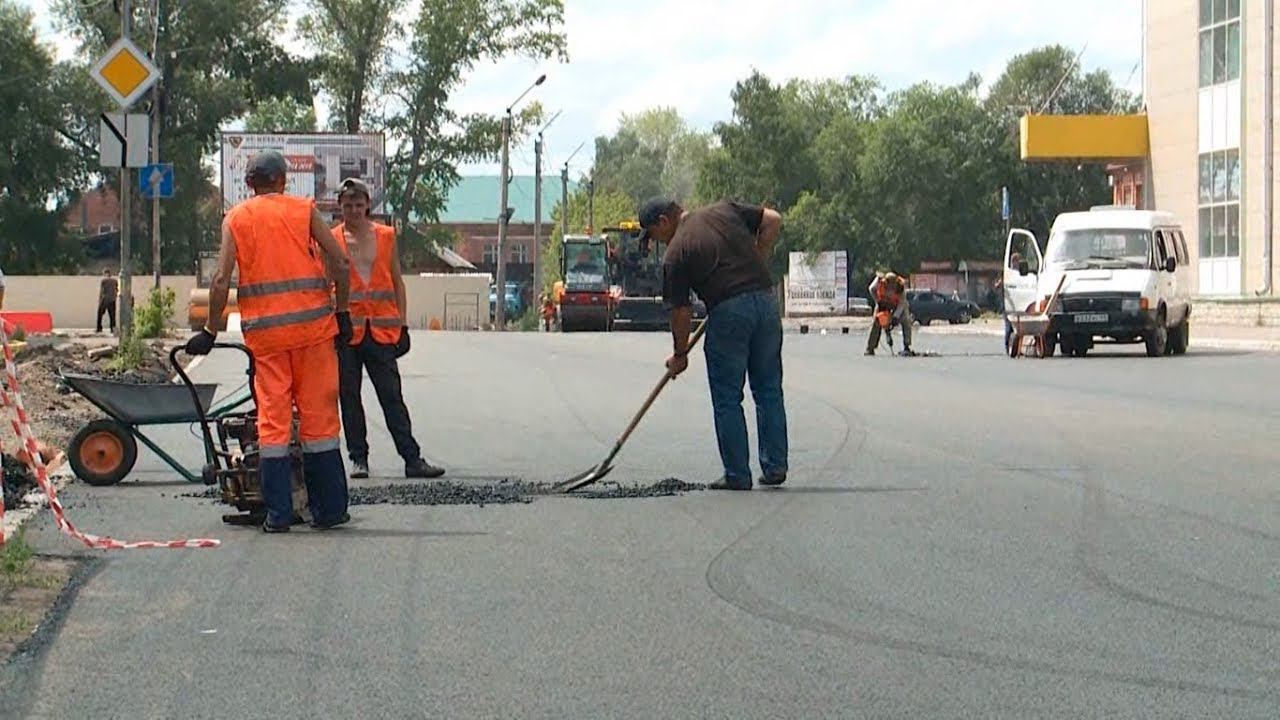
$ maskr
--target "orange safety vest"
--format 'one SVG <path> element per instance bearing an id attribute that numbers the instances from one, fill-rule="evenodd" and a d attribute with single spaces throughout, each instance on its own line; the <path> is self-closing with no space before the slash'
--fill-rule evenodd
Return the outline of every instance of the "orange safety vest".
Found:
<path id="1" fill-rule="evenodd" d="M 374 342 L 386 345 L 393 345 L 399 342 L 402 329 L 401 317 L 396 299 L 391 266 L 395 235 L 394 228 L 374 222 L 376 249 L 368 283 L 358 274 L 354 261 L 351 263 L 349 304 L 353 329 L 351 345 L 360 345 L 365 335 L 366 322 L 370 328 Z M 332 230 L 344 250 L 348 250 L 344 224 L 340 224 Z"/>
<path id="2" fill-rule="evenodd" d="M 896 310 L 900 303 L 902 290 L 902 286 L 895 283 L 893 288 L 889 287 L 890 283 L 882 279 L 880 283 L 876 286 L 876 300 L 878 305 Z"/>
<path id="3" fill-rule="evenodd" d="M 267 355 L 316 344 L 334 336 L 336 332 L 332 302 L 320 249 L 311 237 L 311 223 L 314 204 L 311 199 L 272 193 L 253 197 L 239 204 L 228 213 L 226 219 L 235 242 L 239 274 L 237 302 L 245 344 L 257 355 Z"/>

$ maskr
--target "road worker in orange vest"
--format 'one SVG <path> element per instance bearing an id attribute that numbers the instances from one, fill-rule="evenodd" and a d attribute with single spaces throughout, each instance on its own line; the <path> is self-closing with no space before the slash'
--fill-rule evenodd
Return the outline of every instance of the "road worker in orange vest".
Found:
<path id="1" fill-rule="evenodd" d="M 368 185 L 358 178 L 348 178 L 341 183 L 338 198 L 344 221 L 333 230 L 333 235 L 347 252 L 351 262 L 350 278 L 353 333 L 349 344 L 340 350 L 340 401 L 348 453 L 352 463 L 351 478 L 369 477 L 367 429 L 361 395 L 363 374 L 368 372 L 397 451 L 405 463 L 405 476 L 411 478 L 437 478 L 446 471 L 425 461 L 413 436 L 409 414 L 404 401 L 397 360 L 410 351 L 406 292 L 402 276 L 394 228 L 370 220 L 371 193 Z"/>
<path id="2" fill-rule="evenodd" d="M 305 481 L 314 529 L 328 529 L 349 521 L 346 476 L 340 450 L 338 348 L 345 347 L 353 334 L 348 309 L 349 263 L 346 255 L 310 198 L 285 195 L 287 164 L 280 152 L 262 151 L 251 159 L 245 179 L 255 195 L 232 209 L 223 220 L 218 266 L 210 285 L 208 324 L 185 345 L 188 353 L 201 356 L 212 350 L 229 291 L 232 272 L 239 266 L 237 301 L 244 341 L 255 358 L 254 392 L 257 404 L 261 486 L 267 513 L 262 529 L 267 532 L 287 532 L 295 520 L 292 498 L 292 462 L 289 455 L 294 406 L 299 414 L 298 433 L 303 452 Z"/>
<path id="3" fill-rule="evenodd" d="M 894 271 L 882 275 L 878 274 L 868 287 L 871 297 L 875 304 L 875 315 L 872 322 L 865 355 L 872 356 L 879 344 L 882 330 L 890 335 L 889 342 L 892 347 L 892 329 L 895 324 L 901 328 L 903 339 L 902 356 L 912 356 L 916 354 L 911 349 L 911 332 L 914 319 L 911 314 L 904 281 Z"/>

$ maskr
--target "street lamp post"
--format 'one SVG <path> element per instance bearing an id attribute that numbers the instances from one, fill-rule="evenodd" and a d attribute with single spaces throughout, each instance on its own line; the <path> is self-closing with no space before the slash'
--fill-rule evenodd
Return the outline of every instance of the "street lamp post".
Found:
<path id="1" fill-rule="evenodd" d="M 546 74 L 540 76 L 506 109 L 502 125 L 502 144 L 500 188 L 500 206 L 498 220 L 498 232 L 495 287 L 495 322 L 498 330 L 505 330 L 506 325 L 505 288 L 505 242 L 511 211 L 508 205 L 508 188 L 510 180 L 509 153 L 510 136 L 512 132 L 512 110 L 533 88 L 542 84 L 546 79 Z"/>
<path id="2" fill-rule="evenodd" d="M 569 212 L 568 181 L 568 171 L 570 162 L 573 158 L 585 145 L 585 141 L 574 150 L 566 160 L 561 170 L 562 194 L 561 198 L 562 208 L 562 216 L 561 220 L 562 238 L 567 235 L 569 231 L 568 216 Z"/>

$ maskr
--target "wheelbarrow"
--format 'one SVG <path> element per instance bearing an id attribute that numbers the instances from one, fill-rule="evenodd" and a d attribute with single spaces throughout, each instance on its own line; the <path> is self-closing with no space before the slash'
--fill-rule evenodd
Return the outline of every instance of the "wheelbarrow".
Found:
<path id="1" fill-rule="evenodd" d="M 1066 278 L 1065 273 L 1060 279 L 1052 295 L 1046 300 L 1041 302 L 1037 309 L 1007 313 L 1006 318 L 1011 328 L 1010 341 L 1007 348 L 1010 358 L 1016 358 L 1021 355 L 1045 358 L 1052 355 L 1054 339 L 1050 337 L 1052 321 L 1051 311 L 1058 298 Z"/>
<path id="2" fill-rule="evenodd" d="M 248 358 L 246 387 L 213 405 L 217 384 L 195 384 L 176 357 L 184 348 L 174 347 L 168 357 L 182 384 L 139 384 L 114 381 L 78 374 L 61 374 L 67 385 L 110 416 L 92 421 L 77 433 L 71 444 L 69 462 L 80 479 L 98 486 L 116 484 L 132 470 L 137 458 L 137 441 L 141 441 L 188 482 L 219 486 L 221 500 L 244 514 L 224 514 L 222 520 L 230 524 L 260 524 L 266 513 L 258 475 L 259 451 L 257 438 L 256 403 L 253 386 L 255 367 L 252 353 L 243 344 L 217 343 L 214 347 L 240 350 Z M 206 462 L 198 472 L 190 470 L 163 449 L 140 428 L 175 424 L 199 425 Z M 291 448 L 294 469 L 293 486 L 295 522 L 306 522 L 309 516 L 302 473 L 301 445 L 297 441 L 296 432 Z"/>
<path id="3" fill-rule="evenodd" d="M 233 394 L 215 406 L 211 406 L 218 384 L 147 384 L 131 383 L 72 373 L 60 373 L 61 379 L 70 389 L 83 397 L 108 416 L 89 422 L 75 434 L 68 450 L 68 460 L 77 477 L 91 485 L 106 486 L 116 484 L 131 472 L 137 460 L 139 441 L 145 445 L 190 483 L 211 482 L 203 471 L 192 471 L 169 454 L 143 431 L 148 427 L 202 422 L 202 418 L 218 419 L 233 414 L 252 400 L 252 388 Z M 176 367 L 176 347 L 170 358 Z M 206 445 L 206 465 L 212 461 Z"/>

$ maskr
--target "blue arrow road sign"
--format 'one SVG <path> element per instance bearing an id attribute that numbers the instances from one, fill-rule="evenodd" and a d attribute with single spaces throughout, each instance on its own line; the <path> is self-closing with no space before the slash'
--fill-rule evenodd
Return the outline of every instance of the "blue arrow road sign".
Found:
<path id="1" fill-rule="evenodd" d="M 174 191 L 174 172 L 173 165 L 168 163 L 160 163 L 143 166 L 138 174 L 139 180 L 139 188 L 144 199 L 167 199 L 172 198 Z"/>
<path id="2" fill-rule="evenodd" d="M 1006 221 L 1010 219 L 1011 213 L 1009 193 L 1007 187 L 1002 187 L 1002 220 Z"/>

